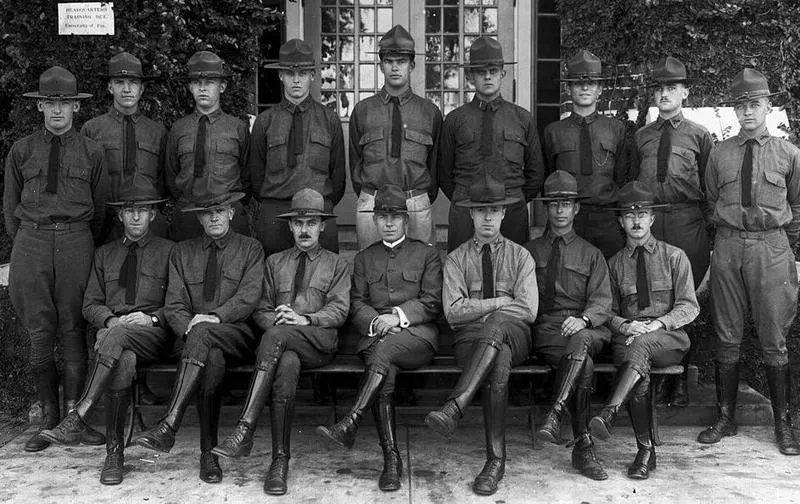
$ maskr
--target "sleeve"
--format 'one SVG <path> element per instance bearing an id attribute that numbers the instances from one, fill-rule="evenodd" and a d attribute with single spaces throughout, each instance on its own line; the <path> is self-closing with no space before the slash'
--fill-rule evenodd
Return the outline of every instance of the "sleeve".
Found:
<path id="1" fill-rule="evenodd" d="M 252 131 L 250 145 L 250 149 L 247 160 L 247 175 L 249 179 L 249 186 L 253 197 L 259 197 L 265 176 L 267 153 L 267 144 L 266 137 L 270 120 L 263 114 L 259 114 L 256 119 Z"/>
<path id="2" fill-rule="evenodd" d="M 715 205 L 719 195 L 717 165 L 717 160 L 718 152 L 720 147 L 716 146 L 710 152 L 704 178 L 705 182 L 706 199 L 711 219 L 713 222 L 715 211 Z"/>
<path id="3" fill-rule="evenodd" d="M 638 179 L 640 173 L 641 155 L 639 150 L 640 140 L 639 138 L 641 129 L 640 131 L 635 132 L 631 139 L 630 154 L 630 171 L 629 175 L 631 181 Z"/>
<path id="4" fill-rule="evenodd" d="M 525 155 L 525 162 L 524 173 L 525 183 L 523 191 L 525 196 L 526 201 L 529 201 L 539 193 L 542 187 L 545 177 L 545 167 L 538 133 L 532 115 L 528 113 L 529 123 L 527 133 L 527 142 L 528 144 Z"/>
<path id="5" fill-rule="evenodd" d="M 456 328 L 478 320 L 487 315 L 497 310 L 500 306 L 498 298 L 482 299 L 470 299 L 469 289 L 466 283 L 466 274 L 462 266 L 465 261 L 464 256 L 457 255 L 458 249 L 447 256 L 445 263 L 443 277 L 443 308 L 445 317 L 451 327 Z"/>
<path id="6" fill-rule="evenodd" d="M 274 265 L 268 257 L 265 262 L 265 269 L 262 287 L 262 293 L 259 301 L 252 315 L 254 321 L 263 331 L 274 325 L 276 317 L 275 309 L 277 305 L 275 284 L 276 286 L 276 281 L 274 273 Z"/>
<path id="7" fill-rule="evenodd" d="M 455 161 L 455 139 L 453 123 L 453 112 L 444 121 L 439 139 L 437 168 L 438 172 L 437 177 L 437 182 L 439 187 L 448 199 L 452 200 L 454 189 L 453 173 Z"/>
<path id="8" fill-rule="evenodd" d="M 330 288 L 326 295 L 326 301 L 324 306 L 316 312 L 306 315 L 313 326 L 325 328 L 336 328 L 341 327 L 344 323 L 350 308 L 350 299 L 349 295 L 351 286 L 351 279 L 350 270 L 346 261 L 337 256 L 334 268 L 333 280 Z"/>
<path id="9" fill-rule="evenodd" d="M 165 176 L 167 188 L 170 194 L 174 200 L 179 200 L 181 196 L 181 192 L 177 185 L 176 180 L 180 170 L 180 162 L 178 154 L 178 146 L 177 135 L 175 132 L 175 125 L 168 134 L 167 144 L 165 154 Z"/>
<path id="10" fill-rule="evenodd" d="M 608 265 L 598 250 L 592 257 L 591 272 L 588 280 L 587 289 L 588 294 L 586 304 L 584 308 L 583 315 L 590 319 L 592 327 L 597 327 L 606 323 L 611 318 L 612 300 L 611 284 L 609 276 Z"/>
<path id="11" fill-rule="evenodd" d="M 18 151 L 17 144 L 14 144 L 7 155 L 5 165 L 3 200 L 3 208 L 5 225 L 7 234 L 13 239 L 19 226 L 19 219 L 14 216 L 14 213 L 21 200 L 21 194 L 24 182 L 19 166 L 17 155 Z"/>
<path id="12" fill-rule="evenodd" d="M 360 142 L 363 132 L 360 124 L 361 108 L 357 104 L 351 117 L 349 128 L 349 154 L 350 158 L 349 162 L 350 166 L 351 182 L 356 196 L 359 196 L 362 188 L 362 170 L 363 166 L 362 149 Z"/>
<path id="13" fill-rule="evenodd" d="M 790 159 L 789 173 L 786 179 L 787 191 L 787 201 L 791 209 L 792 218 L 786 229 L 787 234 L 790 244 L 794 245 L 800 236 L 800 152 L 796 149 L 792 149 Z"/>
<path id="14" fill-rule="evenodd" d="M 618 146 L 617 144 L 616 158 L 613 176 L 615 182 L 618 187 L 624 186 L 630 180 L 634 180 L 631 178 L 632 166 L 632 151 L 636 150 L 632 147 L 633 140 L 628 133 L 624 123 L 620 121 L 621 125 Z"/>
<path id="15" fill-rule="evenodd" d="M 427 251 L 419 293 L 416 298 L 405 301 L 398 306 L 404 313 L 410 325 L 433 322 L 441 314 L 442 298 L 442 267 L 439 252 L 435 247 L 427 247 Z"/>
<path id="16" fill-rule="evenodd" d="M 170 255 L 169 264 L 168 286 L 165 299 L 164 314 L 166 321 L 178 337 L 183 337 L 192 318 L 195 314 L 192 309 L 190 296 L 188 288 L 184 280 L 181 246 L 176 246 Z"/>
<path id="17" fill-rule="evenodd" d="M 611 319 L 608 324 L 614 332 L 620 333 L 622 325 L 630 321 L 629 320 L 618 315 L 620 312 L 620 298 L 621 294 L 618 285 L 618 281 L 613 272 L 613 268 L 609 267 L 610 273 L 610 281 L 612 301 L 612 314 Z"/>
<path id="18" fill-rule="evenodd" d="M 553 173 L 557 168 L 555 152 L 555 129 L 554 125 L 558 123 L 552 123 L 546 127 L 544 132 L 543 153 L 543 158 L 545 165 L 545 170 L 548 175 Z"/>
<path id="19" fill-rule="evenodd" d="M 237 289 L 233 296 L 211 312 L 224 323 L 244 322 L 253 312 L 261 298 L 264 279 L 264 254 L 262 245 L 256 241 L 250 241 L 246 243 L 247 249 L 245 254 L 242 277 Z"/>
<path id="20" fill-rule="evenodd" d="M 350 295 L 350 310 L 352 321 L 360 334 L 365 335 L 371 333 L 371 323 L 379 314 L 369 303 L 369 285 L 367 280 L 365 260 L 363 252 L 356 255 L 354 263 Z"/>
<path id="21" fill-rule="evenodd" d="M 102 150 L 98 147 L 91 150 L 92 175 L 92 179 L 91 183 L 92 189 L 94 212 L 90 225 L 95 242 L 98 243 L 106 216 L 106 201 L 110 192 L 109 181 Z M 95 145 L 93 141 L 88 140 Z"/>
<path id="22" fill-rule="evenodd" d="M 438 177 L 438 154 L 440 147 L 442 124 L 443 120 L 440 110 L 434 104 L 433 108 L 435 108 L 432 132 L 433 140 L 433 144 L 428 154 L 427 161 L 431 182 L 430 187 L 428 192 L 430 203 L 433 203 L 438 195 L 439 190 Z"/>
<path id="23" fill-rule="evenodd" d="M 699 305 L 696 297 L 690 263 L 687 256 L 681 249 L 669 257 L 674 295 L 674 300 L 672 310 L 657 319 L 664 324 L 666 330 L 670 331 L 678 329 L 692 322 L 699 315 Z"/>
<path id="24" fill-rule="evenodd" d="M 707 195 L 706 186 L 706 172 L 710 154 L 714 146 L 713 140 L 710 134 L 707 130 L 703 129 L 698 142 L 699 150 L 697 161 L 699 182 L 701 191 Z M 707 223 L 710 222 L 713 209 L 709 201 L 706 199 L 701 204 L 701 209 Z"/>
<path id="25" fill-rule="evenodd" d="M 512 303 L 502 306 L 497 312 L 510 315 L 528 324 L 532 324 L 535 320 L 538 310 L 539 295 L 535 271 L 535 261 L 529 252 L 525 248 L 518 254 L 517 261 L 517 272 L 516 281 L 514 287 L 514 299 Z"/>
<path id="26" fill-rule="evenodd" d="M 240 178 L 242 186 L 242 191 L 245 195 L 244 204 L 250 200 L 252 188 L 252 183 L 248 168 L 248 162 L 251 138 L 248 125 L 244 120 L 239 120 L 239 124 L 237 132 L 239 140 L 239 156 Z"/>
<path id="27" fill-rule="evenodd" d="M 115 316 L 111 309 L 105 305 L 106 301 L 103 249 L 102 248 L 95 251 L 93 263 L 84 295 L 82 312 L 84 317 L 90 324 L 99 329 L 104 328 L 106 321 L 110 318 Z"/>
<path id="28" fill-rule="evenodd" d="M 330 120 L 331 140 L 331 145 L 329 165 L 329 174 L 332 184 L 331 201 L 334 207 L 340 202 L 344 194 L 346 187 L 345 147 L 343 131 L 341 121 L 337 114 L 333 113 Z"/>

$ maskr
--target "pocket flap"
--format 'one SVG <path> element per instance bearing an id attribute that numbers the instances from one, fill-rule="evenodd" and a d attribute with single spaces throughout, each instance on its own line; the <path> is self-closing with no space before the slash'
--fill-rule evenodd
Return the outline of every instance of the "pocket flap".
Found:
<path id="1" fill-rule="evenodd" d="M 379 128 L 367 132 L 362 136 L 359 142 L 359 145 L 364 145 L 380 140 L 384 138 L 383 130 Z"/>
<path id="2" fill-rule="evenodd" d="M 433 146 L 433 140 L 431 136 L 425 133 L 409 129 L 405 129 L 405 139 L 424 145 L 429 146 Z"/>
<path id="3" fill-rule="evenodd" d="M 779 173 L 766 171 L 765 170 L 764 175 L 766 180 L 773 185 L 784 188 L 786 187 L 786 181 L 783 175 Z"/>
<path id="4" fill-rule="evenodd" d="M 422 275 L 422 270 L 403 270 L 402 275 L 404 280 L 408 281 L 415 282 L 419 281 Z"/>

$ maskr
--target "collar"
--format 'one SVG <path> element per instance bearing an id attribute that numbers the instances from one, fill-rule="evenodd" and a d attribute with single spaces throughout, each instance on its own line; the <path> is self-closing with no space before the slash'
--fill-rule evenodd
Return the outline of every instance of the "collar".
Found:
<path id="1" fill-rule="evenodd" d="M 296 245 L 293 247 L 291 256 L 294 259 L 298 260 L 301 253 L 305 252 L 310 260 L 316 260 L 316 258 L 320 256 L 322 252 L 322 246 L 318 243 L 315 247 L 307 251 L 303 251 Z"/>
<path id="2" fill-rule="evenodd" d="M 494 113 L 503 104 L 504 100 L 501 94 L 494 99 L 490 101 L 483 100 L 476 92 L 471 102 L 472 103 L 477 106 L 481 110 L 485 110 L 488 106 Z"/>
<path id="3" fill-rule="evenodd" d="M 497 237 L 489 243 L 492 252 L 496 252 L 503 243 L 504 239 L 503 235 L 500 232 Z M 485 243 L 480 242 L 473 234 L 471 241 L 475 249 L 479 255 L 482 251 L 482 248 Z"/>
<path id="4" fill-rule="evenodd" d="M 401 104 L 405 104 L 413 95 L 413 91 L 410 86 L 409 86 L 404 93 L 398 95 L 399 100 Z M 392 95 L 387 92 L 385 86 L 378 92 L 378 96 L 380 97 L 384 104 L 388 104 L 392 96 Z"/>
<path id="5" fill-rule="evenodd" d="M 294 112 L 295 108 L 300 107 L 301 112 L 305 112 L 312 106 L 313 100 L 310 94 L 298 104 L 295 104 L 287 99 L 285 95 L 282 98 L 280 102 L 281 107 L 285 109 L 291 114 Z"/>
<path id="6" fill-rule="evenodd" d="M 681 110 L 679 113 L 675 115 L 668 119 L 665 119 L 659 116 L 656 120 L 656 128 L 661 129 L 668 120 L 675 130 L 680 125 L 684 118 Z"/>
<path id="7" fill-rule="evenodd" d="M 202 114 L 195 108 L 192 113 L 198 123 L 201 116 L 207 115 L 210 123 L 214 123 L 218 119 L 224 114 L 221 107 L 209 114 Z"/>
<path id="8" fill-rule="evenodd" d="M 577 235 L 573 227 L 569 232 L 564 235 L 558 235 L 548 228 L 547 232 L 545 233 L 545 237 L 551 244 L 551 245 L 555 242 L 556 238 L 563 238 L 565 244 L 569 245 L 574 241 Z"/>
<path id="9" fill-rule="evenodd" d="M 651 234 L 648 240 L 642 245 L 648 253 L 652 254 L 655 248 L 657 241 L 653 235 Z M 629 240 L 626 240 L 625 250 L 631 258 L 635 254 L 636 246 L 632 245 Z"/>
<path id="10" fill-rule="evenodd" d="M 586 116 L 582 116 L 578 114 L 573 111 L 569 117 L 578 124 L 580 124 L 584 121 L 589 124 L 593 123 L 599 116 L 597 110 Z"/>
<path id="11" fill-rule="evenodd" d="M 753 139 L 761 145 L 763 146 L 771 136 L 766 125 L 758 133 L 752 136 L 748 136 L 742 133 L 741 129 L 737 135 L 736 140 L 738 145 L 743 146 L 748 140 Z"/>
<path id="12" fill-rule="evenodd" d="M 388 248 L 388 249 L 393 250 L 405 241 L 406 237 L 405 233 L 401 238 L 396 241 L 391 243 L 387 242 L 384 240 L 382 240 L 383 245 Z"/>
<path id="13" fill-rule="evenodd" d="M 146 247 L 150 241 L 152 237 L 152 233 L 148 231 L 144 236 L 137 240 L 138 246 L 141 248 Z M 122 243 L 123 246 L 128 247 L 132 240 L 130 240 L 127 236 L 123 236 Z"/>
<path id="14" fill-rule="evenodd" d="M 60 142 L 62 145 L 66 143 L 76 136 L 77 132 L 75 130 L 74 126 L 62 134 L 58 135 Z M 45 128 L 43 128 L 43 132 L 42 139 L 44 143 L 50 143 L 55 135 L 51 132 Z"/>
<path id="15" fill-rule="evenodd" d="M 119 122 L 122 122 L 125 116 L 127 115 L 123 114 L 112 105 L 109 109 L 108 114 Z M 137 111 L 129 115 L 135 124 L 141 116 L 141 114 L 137 108 Z"/>
<path id="16" fill-rule="evenodd" d="M 222 237 L 218 239 L 214 239 L 210 237 L 206 234 L 203 235 L 203 248 L 209 248 L 212 244 L 216 245 L 218 249 L 223 249 L 230 243 L 232 236 L 236 233 L 230 228 L 227 233 Z"/>

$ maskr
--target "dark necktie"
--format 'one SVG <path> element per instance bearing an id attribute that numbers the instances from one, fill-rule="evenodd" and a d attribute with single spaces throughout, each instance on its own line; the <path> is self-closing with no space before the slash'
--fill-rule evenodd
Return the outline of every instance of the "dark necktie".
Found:
<path id="1" fill-rule="evenodd" d="M 592 175 L 592 167 L 593 161 L 591 137 L 589 129 L 589 124 L 585 117 L 580 122 L 580 171 L 581 175 Z"/>
<path id="2" fill-rule="evenodd" d="M 217 280 L 217 245 L 213 241 L 210 246 L 210 249 L 204 276 L 204 284 L 203 289 L 205 301 L 213 301 L 215 295 Z"/>
<path id="3" fill-rule="evenodd" d="M 204 170 L 206 163 L 206 152 L 205 148 L 207 127 L 209 120 L 207 115 L 202 115 L 199 120 L 194 149 L 194 177 L 198 178 L 203 176 Z"/>
<path id="4" fill-rule="evenodd" d="M 669 120 L 665 120 L 662 125 L 661 130 L 661 134 L 657 154 L 657 182 L 665 182 L 668 169 L 669 160 L 671 153 L 671 143 L 672 125 Z"/>
<path id="5" fill-rule="evenodd" d="M 48 171 L 47 182 L 45 191 L 48 193 L 57 193 L 58 183 L 58 174 L 60 154 L 60 136 L 53 135 L 51 139 L 51 145 L 49 155 Z"/>
<path id="6" fill-rule="evenodd" d="M 125 129 L 125 153 L 123 169 L 123 175 L 126 177 L 131 177 L 136 170 L 136 152 L 137 146 L 136 139 L 135 126 L 131 117 L 126 115 L 123 121 Z"/>
<path id="7" fill-rule="evenodd" d="M 493 265 L 491 255 L 491 248 L 489 244 L 484 244 L 482 248 L 482 295 L 483 299 L 489 299 L 495 297 Z"/>
<path id="8" fill-rule="evenodd" d="M 645 248 L 642 246 L 636 246 L 637 260 L 637 266 L 636 285 L 638 304 L 638 309 L 642 310 L 651 305 L 650 301 L 649 284 L 646 265 L 645 262 Z"/>
<path id="9" fill-rule="evenodd" d="M 287 153 L 287 165 L 292 168 L 296 166 L 297 162 L 296 158 L 303 153 L 303 139 L 302 134 L 303 126 L 300 106 L 295 105 L 292 115 L 292 124 L 289 133 Z"/>
<path id="10" fill-rule="evenodd" d="M 118 286 L 125 289 L 125 304 L 130 305 L 135 304 L 136 298 L 136 293 L 137 273 L 138 267 L 136 250 L 138 246 L 138 242 L 134 241 L 130 241 L 127 246 L 128 250 L 126 257 L 122 265 L 118 282 Z"/>
<path id="11" fill-rule="evenodd" d="M 543 297 L 541 301 L 541 308 L 542 312 L 550 310 L 554 307 L 555 290 L 555 286 L 559 270 L 561 269 L 561 250 L 563 238 L 559 236 L 554 240 L 548 260 L 545 278 Z"/>
<path id="12" fill-rule="evenodd" d="M 304 251 L 299 254 L 297 269 L 295 273 L 292 291 L 292 295 L 291 299 L 293 303 L 301 291 L 305 290 L 302 288 L 306 267 L 307 253 Z"/>
<path id="13" fill-rule="evenodd" d="M 746 141 L 746 148 L 741 170 L 741 199 L 743 207 L 752 207 L 752 183 L 753 161 L 753 145 L 755 142 L 754 138 Z"/>
<path id="14" fill-rule="evenodd" d="M 399 98 L 396 96 L 391 96 L 390 101 L 393 105 L 392 114 L 391 145 L 390 156 L 394 158 L 399 158 L 401 153 L 401 148 L 403 123 L 399 105 Z"/>
<path id="15" fill-rule="evenodd" d="M 483 102 L 484 108 L 481 129 L 481 154 L 484 158 L 488 158 L 492 155 L 493 137 L 494 136 L 493 127 L 494 111 L 488 102 Z"/>

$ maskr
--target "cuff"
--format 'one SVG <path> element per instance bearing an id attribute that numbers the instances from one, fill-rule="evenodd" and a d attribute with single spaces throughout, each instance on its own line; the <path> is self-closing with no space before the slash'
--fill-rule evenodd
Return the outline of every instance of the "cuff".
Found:
<path id="1" fill-rule="evenodd" d="M 621 327 L 626 323 L 630 320 L 619 316 L 614 316 L 611 320 L 611 325 L 612 329 L 616 332 L 621 332 Z"/>
<path id="2" fill-rule="evenodd" d="M 369 330 L 367 336 L 370 337 L 375 337 L 376 335 L 373 328 L 374 323 L 377 319 L 379 317 L 375 316 L 371 321 L 369 325 Z"/>
<path id="3" fill-rule="evenodd" d="M 402 328 L 406 328 L 410 326 L 410 323 L 405 314 L 403 310 L 399 307 L 394 307 L 394 309 L 400 321 L 400 327 Z"/>
<path id="4" fill-rule="evenodd" d="M 671 318 L 666 316 L 663 316 L 656 319 L 664 325 L 664 329 L 668 331 L 674 330 L 674 325 L 672 322 Z"/>

